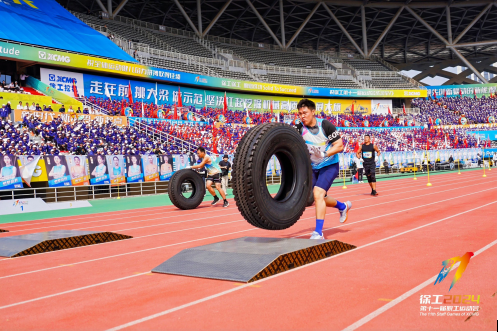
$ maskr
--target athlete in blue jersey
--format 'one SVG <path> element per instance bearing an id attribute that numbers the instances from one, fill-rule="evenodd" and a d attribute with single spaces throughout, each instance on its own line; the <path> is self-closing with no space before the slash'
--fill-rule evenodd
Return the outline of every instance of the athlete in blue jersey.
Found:
<path id="1" fill-rule="evenodd" d="M 223 190 L 221 186 L 221 170 L 218 165 L 214 163 L 203 147 L 199 147 L 197 150 L 197 155 L 202 161 L 200 164 L 192 166 L 188 166 L 185 168 L 200 169 L 205 168 L 207 172 L 206 185 L 209 192 L 213 195 L 214 199 L 211 205 L 215 205 L 219 200 L 218 196 L 217 196 L 215 191 L 212 187 L 213 181 L 216 188 L 222 197 L 224 202 L 223 207 L 228 207 L 229 203 L 226 198 L 225 192 Z"/>
<path id="2" fill-rule="evenodd" d="M 316 227 L 311 236 L 311 239 L 324 239 L 323 232 L 323 227 L 326 211 L 326 207 L 334 207 L 338 209 L 340 214 L 340 222 L 343 223 L 347 220 L 349 211 L 352 205 L 349 201 L 342 203 L 330 197 L 327 197 L 327 192 L 334 180 L 339 175 L 339 158 L 338 154 L 343 151 L 344 147 L 339 133 L 334 125 L 326 120 L 315 118 L 315 103 L 307 99 L 302 99 L 297 106 L 300 122 L 295 126 L 302 136 L 309 150 L 312 167 L 313 193 L 315 202 L 316 218 Z"/>

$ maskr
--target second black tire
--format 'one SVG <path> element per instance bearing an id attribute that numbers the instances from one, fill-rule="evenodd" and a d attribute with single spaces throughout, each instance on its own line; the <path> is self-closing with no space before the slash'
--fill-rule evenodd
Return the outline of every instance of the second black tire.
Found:
<path id="1" fill-rule="evenodd" d="M 206 190 L 203 178 L 196 172 L 190 169 L 185 169 L 177 171 L 173 174 L 169 182 L 168 189 L 168 194 L 171 201 L 177 208 L 185 210 L 197 208 L 200 205 L 204 198 L 205 190 Z M 187 185 L 191 192 L 184 196 L 184 192 Z"/>
<path id="2" fill-rule="evenodd" d="M 311 187 L 311 163 L 308 150 L 301 136 L 295 129 L 288 125 L 279 123 L 266 123 L 253 128 L 246 133 L 236 149 L 232 171 L 234 199 L 239 210 L 245 219 L 254 226 L 265 229 L 276 230 L 288 228 L 298 221 L 307 206 Z M 272 155 L 276 156 L 279 161 L 282 173 L 280 188 L 273 198 L 268 191 L 266 181 L 266 167 Z"/>

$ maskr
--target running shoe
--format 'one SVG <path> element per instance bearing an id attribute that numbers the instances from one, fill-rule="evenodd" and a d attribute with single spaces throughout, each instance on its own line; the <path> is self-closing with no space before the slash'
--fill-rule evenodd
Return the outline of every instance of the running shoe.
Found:
<path id="1" fill-rule="evenodd" d="M 349 201 L 347 201 L 346 203 L 345 201 L 346 207 L 343 211 L 339 210 L 340 214 L 340 223 L 343 223 L 347 221 L 348 216 L 348 212 L 351 208 L 352 207 L 352 203 Z"/>
<path id="2" fill-rule="evenodd" d="M 211 205 L 215 206 L 213 205 L 216 205 L 219 200 L 220 199 L 216 196 L 211 204 Z"/>
<path id="3" fill-rule="evenodd" d="M 318 232 L 314 231 L 313 232 L 310 238 L 310 239 L 314 240 L 319 239 L 324 239 L 323 233 L 321 236 Z"/>
<path id="4" fill-rule="evenodd" d="M 225 199 L 223 206 L 224 207 L 228 207 L 229 206 L 229 202 L 226 200 Z"/>
<path id="5" fill-rule="evenodd" d="M 372 191 L 371 195 L 374 196 L 378 196 L 378 192 L 377 194 L 376 190 L 372 190 Z"/>

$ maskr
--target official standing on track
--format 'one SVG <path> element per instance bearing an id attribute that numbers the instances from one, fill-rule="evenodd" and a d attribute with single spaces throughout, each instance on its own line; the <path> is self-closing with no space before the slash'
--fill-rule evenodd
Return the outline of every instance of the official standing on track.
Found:
<path id="1" fill-rule="evenodd" d="M 370 137 L 368 134 L 364 136 L 364 142 L 361 147 L 361 149 L 357 152 L 356 156 L 363 159 L 363 165 L 366 177 L 370 186 L 372 190 L 371 195 L 373 196 L 377 196 L 376 187 L 376 179 L 375 175 L 376 169 L 376 161 L 375 163 L 376 158 L 375 154 L 376 152 L 379 159 L 381 154 L 379 148 L 370 142 Z"/>
<path id="2" fill-rule="evenodd" d="M 358 174 L 358 183 L 363 183 L 363 160 L 355 155 L 355 157 L 354 161 L 356 165 Z"/>
<path id="3" fill-rule="evenodd" d="M 342 152 L 344 148 L 342 140 L 339 133 L 334 125 L 326 120 L 315 118 L 315 103 L 307 99 L 302 99 L 297 106 L 299 119 L 302 121 L 295 126 L 303 138 L 309 150 L 312 167 L 312 183 L 316 214 L 316 227 L 309 239 L 324 239 L 323 232 L 323 228 L 326 211 L 326 207 L 334 207 L 338 209 L 340 214 L 340 222 L 343 223 L 348 219 L 348 212 L 352 206 L 351 202 L 342 203 L 330 197 L 326 197 L 327 193 L 331 186 L 334 180 L 339 175 L 339 158 L 338 153 Z"/>
<path id="4" fill-rule="evenodd" d="M 229 175 L 228 175 L 231 168 L 231 164 L 228 160 L 228 155 L 224 154 L 223 158 L 219 163 L 220 169 L 221 167 L 222 173 L 221 184 L 225 194 L 227 193 L 228 185 L 228 180 Z"/>
<path id="5" fill-rule="evenodd" d="M 203 147 L 199 147 L 197 150 L 198 157 L 202 160 L 200 164 L 193 166 L 189 166 L 186 168 L 199 169 L 205 167 L 207 173 L 206 184 L 207 190 L 213 195 L 214 199 L 211 205 L 216 205 L 219 199 L 215 191 L 212 187 L 213 181 L 216 188 L 222 197 L 224 202 L 223 207 L 228 207 L 229 205 L 225 193 L 221 187 L 221 170 L 218 165 L 215 165 L 212 161 L 211 157 L 208 155 Z"/>

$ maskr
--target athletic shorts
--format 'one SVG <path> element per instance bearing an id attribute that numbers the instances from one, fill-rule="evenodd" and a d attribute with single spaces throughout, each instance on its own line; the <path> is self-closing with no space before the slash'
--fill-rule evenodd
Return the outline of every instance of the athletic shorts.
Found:
<path id="1" fill-rule="evenodd" d="M 339 163 L 334 163 L 334 164 L 326 166 L 322 168 L 312 170 L 312 183 L 313 187 L 318 187 L 323 189 L 328 192 L 334 180 L 339 174 Z"/>
<path id="2" fill-rule="evenodd" d="M 221 173 L 219 173 L 212 175 L 208 175 L 206 179 L 207 181 L 211 181 L 215 183 L 221 183 Z"/>
<path id="3" fill-rule="evenodd" d="M 367 178 L 369 183 L 376 182 L 376 176 L 375 178 L 376 170 L 376 166 L 375 164 L 369 165 L 364 164 L 364 174 L 365 174 Z"/>

